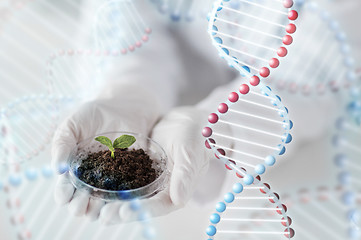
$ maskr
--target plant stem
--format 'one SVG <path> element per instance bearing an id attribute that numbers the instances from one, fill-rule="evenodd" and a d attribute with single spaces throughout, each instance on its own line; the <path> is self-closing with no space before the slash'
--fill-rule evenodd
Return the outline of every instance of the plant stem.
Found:
<path id="1" fill-rule="evenodd" d="M 115 159 L 114 152 L 115 151 L 111 151 L 111 156 L 114 160 Z"/>

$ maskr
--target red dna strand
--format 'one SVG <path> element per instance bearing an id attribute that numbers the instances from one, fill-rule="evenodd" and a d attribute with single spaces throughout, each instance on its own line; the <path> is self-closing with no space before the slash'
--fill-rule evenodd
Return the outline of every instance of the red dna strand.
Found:
<path id="1" fill-rule="evenodd" d="M 359 161 L 361 154 L 361 149 L 359 145 L 361 138 L 361 120 L 360 87 L 357 82 L 350 90 L 347 98 L 348 102 L 342 112 L 342 116 L 338 118 L 335 124 L 335 132 L 332 140 L 334 152 L 334 162 L 338 169 L 338 182 L 345 188 L 345 192 L 343 196 L 343 201 L 348 210 L 347 220 L 353 225 L 350 228 L 351 239 L 357 239 L 360 235 L 360 213 L 361 207 L 360 196 L 361 182 L 360 177 L 361 169 L 361 165 Z M 360 80 L 360 72 L 356 70 L 356 78 Z"/>
<path id="2" fill-rule="evenodd" d="M 5 28 L 9 21 L 11 21 L 11 20 L 16 12 L 24 8 L 28 4 L 34 1 L 35 0 L 5 0 L 7 1 L 2 1 L 0 4 L 0 36 L 2 31 Z"/>

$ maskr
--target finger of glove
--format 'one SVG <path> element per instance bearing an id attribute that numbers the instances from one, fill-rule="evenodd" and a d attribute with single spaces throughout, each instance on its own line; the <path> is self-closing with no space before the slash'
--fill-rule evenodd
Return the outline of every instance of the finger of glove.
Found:
<path id="1" fill-rule="evenodd" d="M 119 211 L 119 215 L 123 222 L 129 222 L 136 221 L 145 220 L 152 217 L 156 217 L 163 216 L 169 213 L 178 209 L 179 207 L 174 204 L 171 199 L 169 195 L 169 188 L 158 193 L 154 196 L 148 199 L 139 200 L 139 204 L 140 208 L 139 210 L 135 210 L 132 206 L 132 202 L 128 202 L 122 205 Z"/>
<path id="2" fill-rule="evenodd" d="M 58 177 L 56 185 L 54 191 L 54 198 L 56 203 L 60 205 L 63 205 L 70 202 L 73 196 L 75 189 L 70 180 L 67 173 L 62 175 L 61 175 Z"/>
<path id="3" fill-rule="evenodd" d="M 176 205 L 183 206 L 187 202 L 188 202 L 194 192 L 197 181 L 198 183 L 198 178 L 204 174 L 208 168 L 208 164 L 209 162 L 206 158 L 206 154 L 199 154 L 190 153 L 186 148 L 182 147 L 173 153 L 172 157 L 174 162 L 174 165 L 170 182 L 170 195 L 172 202 Z M 194 161 L 200 161 L 197 163 Z"/>
<path id="4" fill-rule="evenodd" d="M 99 199 L 90 198 L 86 215 L 89 219 L 90 221 L 94 221 L 98 219 L 100 214 L 101 209 L 104 207 L 105 203 L 105 202 Z"/>
<path id="5" fill-rule="evenodd" d="M 182 107 L 173 111 L 163 118 L 154 129 L 153 138 L 163 146 L 168 156 L 172 173 L 170 184 L 170 196 L 173 204 L 183 206 L 190 198 L 193 192 L 194 192 L 196 179 L 205 172 L 208 167 L 209 160 L 206 149 L 203 145 L 203 140 L 200 133 L 202 128 L 199 122 L 207 115 L 205 113 L 197 109 L 188 107 Z"/>
<path id="6" fill-rule="evenodd" d="M 99 218 L 101 223 L 104 225 L 109 225 L 121 223 L 122 221 L 121 217 L 119 215 L 119 210 L 122 204 L 122 203 L 118 201 L 116 202 L 108 203 L 101 209 Z"/>
<path id="7" fill-rule="evenodd" d="M 51 153 L 52 157 L 52 167 L 56 173 L 58 173 L 63 174 L 62 170 L 65 163 L 66 164 L 69 158 L 72 151 L 76 145 L 77 144 L 77 140 L 75 136 L 76 127 L 75 126 L 71 120 L 68 120 L 65 122 L 59 127 L 54 136 Z"/>
<path id="8" fill-rule="evenodd" d="M 69 204 L 69 209 L 71 213 L 75 216 L 84 216 L 87 210 L 90 198 L 89 193 L 85 191 L 80 190 L 76 190 L 74 194 L 72 199 Z"/>

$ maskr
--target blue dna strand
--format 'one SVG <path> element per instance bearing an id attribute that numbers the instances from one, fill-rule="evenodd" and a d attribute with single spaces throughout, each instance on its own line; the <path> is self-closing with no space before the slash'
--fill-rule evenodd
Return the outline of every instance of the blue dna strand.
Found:
<path id="1" fill-rule="evenodd" d="M 43 94 L 21 97 L 10 102 L 0 109 L 0 146 L 1 162 L 7 164 L 6 171 L 8 175 L 5 179 L 0 178 L 0 189 L 5 191 L 7 195 L 11 221 L 18 239 L 90 239 L 96 240 L 102 237 L 109 239 L 154 239 L 157 235 L 149 220 L 149 216 L 135 198 L 130 205 L 131 210 L 138 213 L 140 224 L 135 224 L 130 232 L 128 228 L 107 228 L 94 223 L 88 223 L 82 220 L 71 217 L 61 208 L 54 209 L 52 190 L 54 185 L 53 170 L 49 167 L 31 168 L 21 172 L 19 163 L 27 162 L 31 159 L 37 157 L 40 152 L 46 149 L 47 144 L 51 142 L 52 135 L 57 126 L 59 115 L 75 104 L 86 99 L 94 93 L 100 80 L 101 69 L 105 58 L 114 57 L 133 51 L 148 40 L 151 28 L 144 28 L 143 34 L 136 30 L 145 27 L 144 23 L 134 6 L 133 1 L 107 1 L 97 13 L 94 23 L 95 36 L 101 36 L 103 40 L 95 39 L 97 45 L 80 49 L 72 47 L 57 51 L 49 57 L 47 63 L 48 84 L 47 94 Z M 44 21 L 44 28 L 50 28 L 54 34 L 64 38 L 63 32 L 55 30 Z M 50 3 L 39 1 L 42 6 L 59 13 Z M 19 51 L 25 55 L 30 53 L 16 41 L 13 41 L 14 45 L 19 46 Z M 6 60 L 21 72 L 27 73 L 18 63 Z M 111 18 L 118 14 L 123 13 L 128 16 L 127 20 Z M 65 13 L 60 13 L 62 20 L 67 23 L 71 22 L 70 18 Z M 111 4 L 114 10 L 112 17 L 106 4 Z M 36 15 L 32 10 L 24 9 L 30 16 Z M 28 74 L 29 80 L 40 78 L 32 74 Z M 34 62 L 42 61 L 35 57 L 31 57 Z M 78 6 L 70 1 L 70 6 L 74 8 Z M 118 44 L 121 48 L 115 49 L 113 44 Z M 112 22 L 112 27 L 106 24 Z M 130 30 L 129 34 L 123 33 Z M 6 35 L 6 39 L 12 38 Z M 49 213 L 49 209 L 55 210 Z M 39 15 L 34 17 L 39 19 Z M 6 75 L 4 79 L 8 80 Z"/>
<path id="2" fill-rule="evenodd" d="M 361 171 L 361 166 L 360 162 L 361 150 L 359 144 L 361 140 L 361 129 L 360 124 L 347 114 L 346 114 L 337 120 L 336 125 L 336 133 L 333 139 L 333 143 L 336 151 L 334 159 L 335 163 L 339 170 L 338 180 L 340 184 L 345 187 L 346 191 L 343 196 L 343 202 L 348 207 L 349 211 L 347 218 L 350 222 L 354 224 L 353 229 L 354 235 L 360 236 L 360 217 L 361 203 L 360 199 L 361 185 L 360 175 Z"/>
<path id="3" fill-rule="evenodd" d="M 153 225 L 149 220 L 150 216 L 137 199 L 133 199 L 129 205 L 130 209 L 138 215 L 139 222 L 127 227 L 118 226 L 112 227 L 101 226 L 99 222 L 88 222 L 83 219 L 70 216 L 63 208 L 55 207 L 53 200 L 53 191 L 47 191 L 53 187 L 56 174 L 49 166 L 45 166 L 37 168 L 27 168 L 22 171 L 19 165 L 7 174 L 9 175 L 1 181 L 7 201 L 10 220 L 15 230 L 13 234 L 19 239 L 54 239 L 58 240 L 63 239 L 89 239 L 96 240 L 101 237 L 113 240 L 121 238 L 130 239 L 139 239 L 150 240 L 156 238 L 156 232 Z M 47 209 L 52 209 L 51 213 Z"/>
<path id="4" fill-rule="evenodd" d="M 271 78 L 276 87 L 281 90 L 286 89 L 292 93 L 302 93 L 306 95 L 313 94 L 317 96 L 329 92 L 336 92 L 343 88 L 347 89 L 356 83 L 356 77 L 354 73 L 354 60 L 352 57 L 350 46 L 347 42 L 347 38 L 340 25 L 323 6 L 311 1 L 301 1 L 300 9 L 302 9 L 302 14 L 298 20 L 299 31 L 295 32 L 295 36 L 298 40 L 292 45 L 293 49 L 289 56 Z M 301 74 L 295 74 L 296 72 Z"/>
<path id="5" fill-rule="evenodd" d="M 221 57 L 225 59 L 229 65 L 233 67 L 243 74 L 249 76 L 251 85 L 257 85 L 260 80 L 259 77 L 266 78 L 270 75 L 270 69 L 279 67 L 280 62 L 278 57 L 285 57 L 288 52 L 285 46 L 292 44 L 293 40 L 292 35 L 296 30 L 296 26 L 294 22 L 298 17 L 297 11 L 293 10 L 293 0 L 279 1 L 275 0 L 269 1 L 257 0 L 253 1 L 245 0 L 218 0 L 214 5 L 213 9 L 209 17 L 208 31 L 212 39 L 214 45 L 219 52 Z M 238 9 L 234 7 L 234 2 L 241 2 L 242 6 Z M 249 72 L 243 67 L 245 66 L 251 71 Z"/>
<path id="6" fill-rule="evenodd" d="M 235 183 L 231 192 L 225 194 L 224 200 L 216 204 L 216 212 L 210 216 L 211 225 L 207 228 L 206 232 L 209 237 L 208 240 L 215 239 L 266 239 L 270 240 L 277 239 L 292 239 L 295 235 L 295 231 L 291 228 L 292 220 L 289 216 L 287 207 L 283 204 L 278 194 L 272 191 L 269 184 L 262 182 L 259 176 L 253 185 L 247 187 L 241 183 Z"/>
<path id="7" fill-rule="evenodd" d="M 11 8 L 9 3 L 5 4 L 3 1 L 0 5 L 0 35 L 2 35 L 2 32 L 5 27 L 6 29 L 6 25 L 8 21 L 12 18 L 13 12 L 12 14 Z"/>
<path id="8" fill-rule="evenodd" d="M 136 7 L 134 1 L 126 0 L 109 0 L 97 6 L 97 10 L 93 22 L 92 36 L 94 41 L 93 45 L 86 48 L 65 49 L 59 50 L 50 56 L 47 62 L 48 68 L 48 92 L 59 97 L 73 101 L 72 103 L 91 99 L 95 95 L 104 76 L 103 71 L 108 66 L 107 62 L 113 58 L 110 57 L 117 57 L 134 51 L 148 41 L 151 30 L 146 24 Z"/>
<path id="9" fill-rule="evenodd" d="M 13 164 L 28 161 L 38 155 L 50 143 L 58 122 L 59 112 L 54 103 L 55 99 L 46 95 L 32 95 L 19 98 L 14 101 L 9 103 L 0 110 L 0 126 L 1 130 L 0 139 L 1 140 L 0 147 L 1 157 L 0 162 L 7 164 Z"/>
<path id="10" fill-rule="evenodd" d="M 158 9 L 160 13 L 168 15 L 172 21 L 176 22 L 184 20 L 189 22 L 198 19 L 196 18 L 206 19 L 208 13 L 214 1 L 212 0 L 150 0 Z"/>

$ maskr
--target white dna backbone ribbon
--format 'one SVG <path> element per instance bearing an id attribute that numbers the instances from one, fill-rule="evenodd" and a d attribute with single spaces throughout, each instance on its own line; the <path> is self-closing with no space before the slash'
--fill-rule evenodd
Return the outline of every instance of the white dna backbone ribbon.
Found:
<path id="1" fill-rule="evenodd" d="M 60 50 L 50 56 L 47 62 L 47 93 L 42 95 L 26 96 L 16 99 L 8 103 L 0 109 L 0 125 L 6 124 L 11 128 L 13 145 L 16 149 L 16 162 L 26 161 L 38 155 L 50 141 L 58 123 L 60 111 L 67 107 L 73 107 L 75 102 L 76 103 L 94 96 L 102 79 L 101 76 L 102 62 L 112 56 L 116 57 L 123 53 L 124 45 L 120 45 L 121 42 L 128 40 L 131 45 L 136 47 L 140 46 L 137 42 L 148 39 L 146 35 L 136 34 L 132 34 L 135 27 L 142 27 L 144 23 L 134 6 L 132 1 L 119 0 L 117 1 L 107 1 L 98 11 L 94 26 L 99 32 L 102 26 L 106 31 L 101 33 L 101 40 L 98 41 L 99 46 L 93 49 L 72 49 Z M 127 19 L 118 19 L 114 22 L 111 15 L 119 12 L 128 15 Z M 28 50 L 14 40 L 24 54 L 29 54 Z M 76 22 L 59 12 L 55 12 L 68 21 L 76 24 Z M 54 7 L 45 2 L 38 3 L 45 8 L 54 9 Z M 31 9 L 24 8 L 23 11 L 31 16 L 36 15 Z M 64 38 L 64 34 L 60 31 L 53 31 L 61 37 Z M 33 80 L 40 78 L 32 73 L 29 73 Z M 1 151 L 4 152 L 12 148 L 8 147 L 1 147 Z M 112 31 L 120 34 L 115 34 L 103 35 L 108 31 Z M 16 67 L 22 68 L 15 62 L 11 62 Z M 117 44 L 118 48 L 116 51 L 115 45 L 110 45 L 109 43 Z M 110 12 L 109 6 L 113 7 L 114 12 Z M 69 6 L 76 8 L 78 6 L 73 4 Z M 129 36 L 135 37 L 130 42 Z M 44 23 L 46 29 L 51 27 Z M 33 57 L 34 61 L 38 61 L 37 57 Z M 1 162 L 7 162 L 3 159 L 0 159 Z M 34 143 L 33 139 L 38 139 Z M 114 25 L 106 24 L 108 22 Z M 146 30 L 150 32 L 148 28 Z"/>
<path id="2" fill-rule="evenodd" d="M 293 0 L 286 0 L 282 1 L 278 0 L 217 0 L 210 15 L 209 20 L 208 31 L 212 39 L 214 45 L 219 52 L 221 57 L 225 59 L 230 65 L 249 78 L 251 85 L 256 85 L 260 82 L 260 77 L 267 78 L 270 74 L 270 69 L 279 67 L 280 62 L 278 57 L 285 57 L 288 52 L 285 46 L 290 45 L 293 41 L 292 35 L 296 30 L 296 26 L 294 22 L 298 17 L 297 11 L 292 9 L 293 5 Z M 233 4 L 236 2 L 242 4 Z"/>
<path id="3" fill-rule="evenodd" d="M 105 2 L 98 10 L 95 18 L 94 31 L 96 44 L 98 48 L 114 55 L 123 54 L 134 51 L 142 46 L 143 43 L 148 41 L 152 30 L 149 26 L 147 26 L 140 13 L 139 13 L 133 0 L 111 0 Z"/>
<path id="4" fill-rule="evenodd" d="M 0 110 L 1 140 L 8 139 L 0 143 L 5 145 L 0 147 L 2 156 L 0 161 L 10 164 L 23 162 L 37 156 L 39 152 L 45 149 L 45 144 L 50 143 L 53 133 L 56 129 L 60 103 L 70 105 L 90 93 L 89 88 L 96 89 L 95 84 L 98 78 L 97 71 L 101 66 L 104 57 L 115 57 L 132 51 L 141 46 L 140 41 L 146 42 L 151 29 L 147 28 L 144 34 L 134 32 L 134 28 L 143 23 L 133 6 L 133 1 L 107 1 L 99 11 L 94 25 L 99 34 L 103 34 L 94 49 L 76 49 L 70 48 L 58 51 L 48 59 L 48 95 L 39 95 L 20 98 L 8 104 Z M 135 201 L 131 205 L 132 210 L 139 212 L 140 225 L 132 231 L 124 228 L 116 228 L 112 230 L 71 217 L 60 208 L 54 210 L 52 191 L 45 190 L 54 187 L 52 168 L 46 167 L 39 169 L 29 169 L 24 172 L 10 171 L 6 180 L 0 179 L 2 187 L 9 195 L 9 204 L 11 220 L 15 227 L 14 229 L 19 239 L 54 239 L 58 240 L 67 239 L 98 239 L 102 237 L 113 240 L 125 237 L 127 239 L 155 239 L 155 231 L 149 225 L 147 212 L 143 211 L 139 203 Z M 109 2 L 114 8 L 114 12 L 124 10 L 123 14 L 130 14 L 130 18 L 114 20 L 106 7 Z M 102 30 L 97 24 L 102 24 L 106 31 Z M 45 2 L 44 5 L 54 10 L 54 8 Z M 60 31 L 54 32 L 64 38 Z M 133 34 L 122 33 L 130 30 Z M 71 6 L 77 5 L 70 2 Z M 66 16 L 62 18 L 68 20 Z M 110 21 L 113 25 L 109 26 Z"/>
<path id="5" fill-rule="evenodd" d="M 202 18 L 206 19 L 207 15 L 214 0 L 149 0 L 154 3 L 158 9 L 160 13 L 169 15 L 171 20 L 175 22 L 179 21 L 184 20 L 189 22 L 197 19 L 198 18 Z"/>
<path id="6" fill-rule="evenodd" d="M 7 204 L 11 223 L 14 227 L 14 239 L 26 240 L 33 239 L 43 240 L 48 239 L 60 240 L 65 239 L 82 239 L 97 240 L 101 238 L 105 238 L 110 240 L 123 239 L 132 239 L 149 240 L 156 239 L 157 235 L 153 224 L 149 220 L 150 217 L 146 210 L 140 204 L 139 200 L 132 200 L 130 206 L 131 210 L 137 214 L 139 222 L 135 223 L 133 227 L 118 226 L 110 227 L 102 226 L 99 222 L 88 222 L 83 219 L 70 216 L 68 212 L 61 207 L 54 207 L 53 195 L 53 191 L 49 191 L 54 186 L 55 176 L 57 175 L 50 166 L 46 165 L 38 168 L 26 168 L 24 171 L 19 168 L 15 171 L 11 171 L 3 180 L 3 186 L 7 200 Z M 7 216 L 5 212 L 2 216 Z"/>
<path id="7" fill-rule="evenodd" d="M 299 29 L 295 34 L 295 38 L 297 38 L 288 57 L 271 78 L 276 87 L 281 90 L 286 89 L 292 93 L 302 93 L 306 95 L 312 94 L 319 95 L 323 94 L 328 91 L 335 92 L 343 88 L 348 88 L 355 83 L 356 77 L 354 71 L 354 60 L 351 55 L 351 49 L 347 42 L 347 38 L 337 21 L 333 19 L 330 13 L 316 3 L 311 1 L 302 1 L 301 9 L 302 13 L 297 22 Z"/>
<path id="8" fill-rule="evenodd" d="M 34 95 L 30 96 L 25 96 L 7 104 L 8 105 L 0 110 L 0 125 L 2 129 L 1 136 L 1 155 L 0 162 L 7 165 L 12 164 L 26 162 L 37 156 L 50 142 L 58 123 L 59 112 L 54 103 L 55 99 L 46 95 Z M 11 157 L 7 157 L 10 150 L 13 153 Z"/>
<path id="9" fill-rule="evenodd" d="M 208 236 L 208 240 L 219 239 L 265 239 L 269 240 L 284 239 L 292 239 L 295 235 L 295 231 L 291 228 L 292 220 L 288 215 L 287 207 L 282 203 L 278 194 L 271 191 L 270 185 L 266 183 L 262 183 L 260 177 L 258 177 L 252 186 L 245 186 L 241 183 L 235 183 L 231 192 L 225 194 L 224 201 L 217 203 L 216 208 L 216 212 L 210 216 L 211 225 L 207 228 L 206 232 Z"/>
<path id="10" fill-rule="evenodd" d="M 6 27 L 7 23 L 11 20 L 15 12 L 20 10 L 24 8 L 28 4 L 37 0 L 4 0 L 0 2 L 0 37 L 2 33 L 2 30 Z"/>
<path id="11" fill-rule="evenodd" d="M 288 111 L 281 102 L 281 98 L 273 93 L 270 88 L 261 83 L 260 77 L 267 78 L 270 74 L 269 68 L 264 66 L 265 61 L 272 67 L 278 67 L 280 61 L 273 56 L 277 54 L 282 57 L 287 56 L 287 49 L 282 44 L 290 45 L 294 39 L 289 34 L 283 35 L 285 31 L 292 35 L 296 30 L 296 25 L 292 22 L 298 18 L 298 12 L 292 9 L 294 4 L 292 0 L 279 1 L 219 0 L 214 4 L 210 17 L 208 30 L 214 45 L 222 58 L 226 59 L 230 66 L 235 68 L 247 79 L 247 83 L 241 84 L 239 89 L 229 94 L 228 101 L 220 104 L 217 113 L 213 113 L 208 117 L 209 125 L 202 130 L 203 136 L 207 138 L 206 147 L 213 150 L 218 158 L 224 162 L 227 168 L 235 170 L 238 176 L 243 179 L 246 185 L 252 184 L 255 176 L 265 173 L 266 166 L 274 166 L 277 155 L 282 155 L 285 151 L 285 145 L 291 141 L 292 137 L 289 132 L 294 124 L 288 119 Z M 213 126 L 225 125 L 233 131 L 233 137 L 222 132 L 214 131 Z M 226 147 L 225 140 L 230 140 L 234 142 L 233 147 Z M 231 152 L 232 156 L 226 156 L 226 151 Z M 235 1 L 242 4 L 234 4 Z"/>
<path id="12" fill-rule="evenodd" d="M 309 188 L 303 188 L 288 195 L 283 194 L 282 202 L 289 207 L 288 212 L 292 217 L 293 222 L 292 226 L 298 230 L 293 239 L 296 240 L 322 240 L 326 239 L 333 240 L 353 240 L 360 239 L 359 231 L 352 222 L 344 220 L 351 214 L 348 208 L 344 203 L 344 196 L 345 190 L 341 187 L 335 187 L 331 188 L 327 187 L 313 187 Z M 253 225 L 253 229 L 258 229 L 258 226 Z M 277 216 L 277 213 L 271 212 L 273 216 Z M 262 216 L 266 216 L 267 212 L 263 212 Z"/>
<path id="13" fill-rule="evenodd" d="M 345 113 L 342 117 L 337 120 L 336 125 L 336 133 L 333 139 L 334 148 L 336 153 L 334 158 L 335 164 L 339 168 L 338 180 L 341 185 L 346 189 L 343 198 L 344 204 L 349 208 L 348 221 L 354 224 L 352 232 L 357 233 L 359 237 L 361 236 L 360 231 L 361 224 L 360 222 L 361 200 L 361 165 L 360 161 L 361 157 L 361 149 L 360 145 L 361 139 L 361 125 L 352 118 L 349 114 Z M 354 239 L 360 239 L 358 238 L 351 238 Z"/>
<path id="14" fill-rule="evenodd" d="M 273 166 L 278 155 L 283 155 L 286 150 L 285 145 L 293 141 L 290 132 L 294 124 L 289 119 L 287 108 L 281 103 L 281 98 L 273 93 L 270 88 L 260 83 L 255 87 L 250 87 L 246 84 L 242 84 L 237 92 L 231 92 L 228 97 L 227 101 L 219 104 L 217 113 L 210 113 L 208 120 L 208 125 L 203 129 L 202 133 L 206 140 L 205 145 L 215 153 L 216 157 L 224 162 L 227 169 L 234 170 L 239 178 L 243 178 L 245 184 L 249 185 L 253 183 L 255 177 L 264 173 L 267 166 Z M 226 133 L 222 130 L 226 128 L 230 129 L 232 133 Z M 229 140 L 234 143 L 227 148 Z"/>

